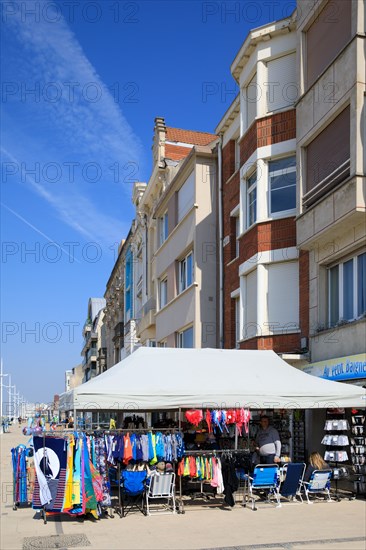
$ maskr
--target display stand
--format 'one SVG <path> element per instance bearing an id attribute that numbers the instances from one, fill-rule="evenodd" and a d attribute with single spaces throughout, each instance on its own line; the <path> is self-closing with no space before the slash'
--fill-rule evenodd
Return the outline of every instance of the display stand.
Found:
<path id="1" fill-rule="evenodd" d="M 352 463 L 353 477 L 353 485 L 355 496 L 364 496 L 366 499 L 366 410 L 353 410 L 351 418 L 351 432 L 350 443 L 351 441 L 350 450 Z"/>
<path id="2" fill-rule="evenodd" d="M 305 442 L 305 410 L 295 410 L 292 416 L 292 435 L 293 433 L 292 442 L 292 458 L 293 462 L 298 463 L 306 463 Z"/>
<path id="3" fill-rule="evenodd" d="M 327 411 L 327 416 L 324 428 L 325 434 L 322 440 L 322 444 L 326 446 L 326 450 L 324 454 L 324 460 L 328 463 L 333 464 L 333 478 L 335 482 L 335 492 L 334 496 L 335 500 L 339 502 L 342 498 L 339 492 L 338 483 L 340 476 L 338 473 L 334 476 L 334 472 L 339 472 L 339 464 L 348 462 L 348 456 L 347 449 L 349 446 L 349 439 L 347 433 L 349 429 L 349 424 L 345 417 L 345 413 L 344 409 L 331 409 Z"/>

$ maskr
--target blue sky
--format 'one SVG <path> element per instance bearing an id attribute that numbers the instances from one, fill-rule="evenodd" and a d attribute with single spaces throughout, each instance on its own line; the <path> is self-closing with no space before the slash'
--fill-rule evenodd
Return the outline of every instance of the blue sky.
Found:
<path id="1" fill-rule="evenodd" d="M 94 1 L 56 2 L 29 0 L 25 2 L 2 2 L 2 51 L 1 66 L 3 83 L 1 143 L 2 169 L 1 193 L 2 237 L 2 351 L 5 372 L 10 372 L 20 392 L 31 401 L 49 401 L 64 388 L 64 371 L 80 362 L 81 335 L 89 296 L 102 296 L 114 262 L 117 244 L 127 233 L 133 214 L 131 195 L 133 181 L 148 181 L 151 165 L 152 134 L 155 116 L 165 116 L 167 125 L 212 132 L 237 92 L 229 67 L 249 29 L 289 15 L 295 6 L 293 1 L 202 2 L 198 1 Z"/>

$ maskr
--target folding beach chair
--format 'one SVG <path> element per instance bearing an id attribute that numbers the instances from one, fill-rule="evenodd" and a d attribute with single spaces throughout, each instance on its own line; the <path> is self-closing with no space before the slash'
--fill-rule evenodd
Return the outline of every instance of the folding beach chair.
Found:
<path id="1" fill-rule="evenodd" d="M 332 473 L 330 469 L 328 470 L 314 470 L 309 481 L 302 481 L 299 493 L 299 495 L 302 502 L 302 491 L 304 492 L 309 505 L 314 503 L 309 499 L 309 495 L 314 495 L 321 494 L 326 496 L 329 503 L 331 501 L 330 488 L 330 484 Z"/>
<path id="2" fill-rule="evenodd" d="M 156 474 L 151 476 L 150 482 L 146 489 L 146 507 L 147 515 L 160 514 L 176 514 L 175 491 L 175 473 L 166 473 L 164 474 Z M 152 501 L 154 501 L 154 510 L 151 509 Z M 160 502 L 165 501 L 167 502 Z"/>
<path id="3" fill-rule="evenodd" d="M 284 470 L 286 474 L 285 480 L 281 484 L 279 490 L 280 496 L 289 500 L 296 500 L 296 496 L 299 495 L 301 484 L 304 474 L 306 466 L 304 463 L 290 463 L 286 465 Z"/>
<path id="4" fill-rule="evenodd" d="M 253 477 L 247 475 L 247 484 L 243 499 L 243 506 L 246 507 L 248 501 L 251 500 L 251 507 L 253 511 L 257 510 L 255 503 L 255 499 L 254 494 L 259 491 L 267 493 L 267 498 L 266 502 L 272 504 L 270 497 L 274 495 L 276 502 L 276 507 L 281 507 L 280 497 L 278 492 L 279 482 L 279 469 L 277 465 L 265 464 L 267 465 L 258 465 L 254 468 Z"/>
<path id="5" fill-rule="evenodd" d="M 132 471 L 124 470 L 121 474 L 121 495 L 122 517 L 126 517 L 129 512 L 133 509 L 137 509 L 146 516 L 143 504 L 143 497 L 145 492 L 147 472 L 145 471 Z"/>

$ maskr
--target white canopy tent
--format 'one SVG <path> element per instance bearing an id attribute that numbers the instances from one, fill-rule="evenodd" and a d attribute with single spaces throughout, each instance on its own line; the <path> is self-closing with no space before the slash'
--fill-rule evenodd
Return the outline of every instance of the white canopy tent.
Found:
<path id="1" fill-rule="evenodd" d="M 222 408 L 249 407 L 253 409 L 276 409 L 280 408 L 293 409 L 310 409 L 334 407 L 353 407 L 364 408 L 366 404 L 365 390 L 357 386 L 326 380 L 309 375 L 289 365 L 272 351 L 240 350 L 156 348 L 142 347 L 119 363 L 99 376 L 60 396 L 60 409 L 65 410 L 138 410 L 142 411 L 187 408 Z"/>

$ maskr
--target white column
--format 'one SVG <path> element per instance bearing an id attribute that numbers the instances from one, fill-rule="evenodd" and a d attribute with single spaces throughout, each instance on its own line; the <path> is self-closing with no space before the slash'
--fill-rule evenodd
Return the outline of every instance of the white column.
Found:
<path id="1" fill-rule="evenodd" d="M 267 315 L 267 303 L 268 281 L 268 275 L 266 267 L 264 264 L 258 264 L 257 269 L 257 323 L 259 330 L 259 335 L 264 335 L 267 331 L 266 325 Z"/>
<path id="2" fill-rule="evenodd" d="M 268 76 L 267 66 L 264 61 L 258 61 L 257 66 L 257 92 L 258 96 L 257 107 L 257 112 L 256 114 L 257 118 L 265 116 L 267 112 L 267 99 L 266 94 L 267 90 L 267 86 L 263 85 L 268 81 L 267 74 Z"/>
<path id="3" fill-rule="evenodd" d="M 258 159 L 257 164 L 257 221 L 260 222 L 268 219 L 268 205 L 267 207 L 268 199 L 268 164 L 262 159 Z"/>
<path id="4" fill-rule="evenodd" d="M 241 340 L 246 337 L 247 330 L 246 327 L 246 320 L 247 318 L 245 310 L 246 306 L 246 277 L 241 275 L 240 280 L 240 340 Z"/>
<path id="5" fill-rule="evenodd" d="M 246 88 L 243 86 L 241 86 L 240 91 L 240 136 L 243 136 L 247 128 L 247 118 L 246 97 Z"/>

